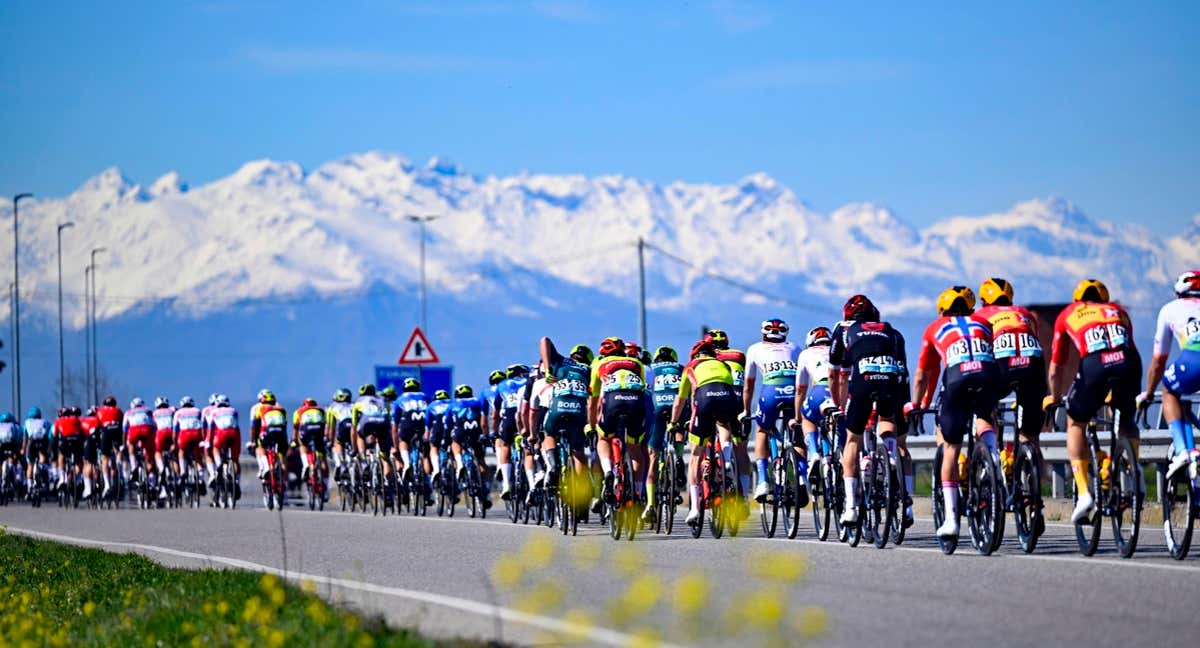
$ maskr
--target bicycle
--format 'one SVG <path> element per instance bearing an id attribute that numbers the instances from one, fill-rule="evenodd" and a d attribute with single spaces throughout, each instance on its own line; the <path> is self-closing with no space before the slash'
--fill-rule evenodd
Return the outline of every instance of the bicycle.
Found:
<path id="1" fill-rule="evenodd" d="M 18 492 L 16 472 L 19 468 L 19 463 L 14 460 L 12 456 L 4 456 L 3 461 L 2 470 L 0 470 L 0 506 L 6 506 L 12 501 L 18 498 Z"/>
<path id="2" fill-rule="evenodd" d="M 655 533 L 672 534 L 678 507 L 681 502 L 680 493 L 682 489 L 677 480 L 680 472 L 681 461 L 677 455 L 672 444 L 668 441 L 659 453 L 657 464 L 654 468 L 656 472 L 656 481 L 654 515 L 654 525 Z"/>
<path id="3" fill-rule="evenodd" d="M 39 457 L 34 462 L 31 482 L 30 480 L 28 498 L 33 508 L 40 508 L 42 503 L 43 498 L 47 497 L 50 492 L 50 468 L 48 464 Z"/>
<path id="4" fill-rule="evenodd" d="M 839 541 L 848 542 L 850 534 L 842 527 L 840 519 L 844 509 L 845 498 L 842 463 L 842 444 L 839 434 L 843 414 L 836 410 L 826 413 L 819 427 L 822 456 L 819 461 L 814 462 L 809 481 L 810 494 L 815 529 L 819 540 L 824 541 L 828 539 L 831 529 L 836 529 Z"/>
<path id="5" fill-rule="evenodd" d="M 508 496 L 505 500 L 506 513 L 513 524 L 517 524 L 521 518 L 521 513 L 529 487 L 523 470 L 525 454 L 521 435 L 516 435 L 511 452 L 511 459 L 513 470 Z"/>
<path id="6" fill-rule="evenodd" d="M 130 504 L 140 509 L 145 509 L 149 507 L 151 502 L 155 499 L 152 494 L 148 468 L 146 464 L 142 441 L 137 441 L 132 448 L 133 456 L 133 466 L 128 481 L 130 485 L 128 497 L 129 495 Z"/>
<path id="7" fill-rule="evenodd" d="M 1179 467 L 1165 479 L 1164 486 L 1159 495 L 1163 513 L 1163 529 L 1169 553 L 1174 560 L 1184 560 L 1189 553 L 1196 520 L 1200 515 L 1200 460 L 1194 452 L 1188 459 L 1186 464 Z M 1175 455 L 1174 445 L 1168 448 L 1165 460 L 1159 467 L 1161 474 L 1166 475 Z M 1194 429 L 1200 429 L 1200 423 L 1190 407 L 1185 407 L 1184 414 L 1189 420 Z M 1142 410 L 1139 415 L 1142 422 L 1146 422 L 1146 410 Z M 1145 424 L 1143 429 L 1149 426 Z"/>
<path id="8" fill-rule="evenodd" d="M 426 442 L 418 440 L 410 444 L 409 455 L 410 465 L 408 471 L 403 480 L 403 487 L 409 495 L 410 509 L 414 516 L 426 516 L 429 498 L 430 488 L 426 474 L 423 469 L 423 457 L 422 448 L 417 446 Z"/>
<path id="9" fill-rule="evenodd" d="M 217 507 L 228 509 L 234 509 L 240 496 L 237 477 L 231 457 L 231 453 L 229 447 L 222 447 L 219 451 L 220 462 L 214 482 L 213 505 Z"/>
<path id="10" fill-rule="evenodd" d="M 310 511 L 315 510 L 323 511 L 326 497 L 325 472 L 323 467 L 324 453 L 314 451 L 309 447 L 305 450 L 308 467 L 308 477 L 305 481 L 306 496 Z"/>
<path id="11" fill-rule="evenodd" d="M 176 506 L 182 508 L 185 504 L 190 508 L 199 508 L 201 497 L 201 479 L 198 466 L 194 460 L 191 452 L 184 452 L 184 464 L 180 473 L 180 480 L 175 497 Z"/>
<path id="12" fill-rule="evenodd" d="M 380 455 L 377 446 L 372 445 L 366 449 L 365 456 L 366 464 L 365 485 L 364 512 L 366 507 L 366 502 L 370 502 L 372 516 L 386 515 L 391 502 L 388 480 L 384 474 L 383 465 L 384 460 Z"/>
<path id="13" fill-rule="evenodd" d="M 555 449 L 559 452 L 559 475 L 555 481 L 555 497 L 557 508 L 549 517 L 556 515 L 560 532 L 564 535 L 577 535 L 581 511 L 586 509 L 591 491 L 583 492 L 583 484 L 587 483 L 590 487 L 590 481 L 580 477 L 573 468 L 575 464 L 567 435 L 563 435 Z M 552 520 L 548 526 L 554 526 Z"/>
<path id="14" fill-rule="evenodd" d="M 264 448 L 268 469 L 262 480 L 263 484 L 264 497 L 266 501 L 268 510 L 274 510 L 278 508 L 281 512 L 285 506 L 285 498 L 286 478 L 282 461 L 275 447 L 271 444 L 267 444 Z"/>
<path id="15" fill-rule="evenodd" d="M 699 515 L 691 529 L 693 538 L 700 539 L 706 509 L 711 511 L 709 523 L 710 534 L 717 539 L 721 538 L 730 519 L 737 516 L 736 511 L 731 509 L 728 499 L 737 496 L 737 488 L 730 477 L 728 464 L 724 459 L 718 433 L 703 443 L 700 450 L 700 470 L 701 496 L 696 505 Z"/>
<path id="16" fill-rule="evenodd" d="M 634 485 L 634 470 L 631 455 L 625 449 L 624 432 L 626 426 L 624 417 L 620 417 L 616 427 L 619 432 L 610 439 L 613 470 L 613 485 L 610 500 L 605 503 L 609 510 L 608 516 L 610 536 L 615 540 L 621 539 L 623 533 L 632 542 L 640 525 L 640 517 L 636 508 L 637 497 Z"/>
<path id="17" fill-rule="evenodd" d="M 461 489 L 466 495 L 466 501 L 469 517 L 474 519 L 477 515 L 481 518 L 486 518 L 488 490 L 485 485 L 474 455 L 474 451 L 471 444 L 464 444 L 461 454 L 463 464 L 462 470 L 465 474 L 465 479 Z"/>
<path id="18" fill-rule="evenodd" d="M 1044 504 L 1041 491 L 1044 460 L 1039 446 L 1032 442 L 1018 440 L 1024 417 L 1024 409 L 1015 398 L 1012 406 L 1013 418 L 1012 424 L 1015 446 L 1013 454 L 1011 479 L 1007 478 L 1010 504 L 1006 507 L 1012 511 L 1019 546 L 1025 554 L 1033 553 L 1045 529 Z M 1004 446 L 1004 418 L 998 409 L 996 419 L 996 431 L 1002 447 Z M 1012 389 L 1018 388 L 1014 382 Z"/>
<path id="19" fill-rule="evenodd" d="M 340 504 L 343 512 L 347 511 L 354 512 L 356 508 L 356 485 L 353 479 L 352 466 L 358 460 L 348 451 L 343 444 L 340 451 L 335 451 L 334 457 L 336 466 L 334 478 L 337 484 Z"/>
<path id="20" fill-rule="evenodd" d="M 785 530 L 788 539 L 793 539 L 798 535 L 800 512 L 799 500 L 801 471 L 794 443 L 798 433 L 798 427 L 789 423 L 794 414 L 792 405 L 780 402 L 776 408 L 776 425 L 768 436 L 769 452 L 769 494 L 760 505 L 760 519 L 765 536 L 772 539 L 776 533 L 780 509 L 783 511 Z"/>
<path id="21" fill-rule="evenodd" d="M 448 453 L 443 449 L 437 449 L 441 454 L 441 465 L 442 469 L 437 478 L 437 489 L 439 494 L 437 511 L 440 518 L 444 514 L 448 517 L 453 517 L 459 495 L 456 464 L 452 453 Z"/>

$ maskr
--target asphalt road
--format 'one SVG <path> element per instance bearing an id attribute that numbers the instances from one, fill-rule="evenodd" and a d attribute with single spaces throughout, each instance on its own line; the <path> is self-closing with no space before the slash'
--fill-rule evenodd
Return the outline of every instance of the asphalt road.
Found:
<path id="1" fill-rule="evenodd" d="M 1167 557 L 1159 527 L 1145 528 L 1134 560 L 1117 557 L 1106 527 L 1099 554 L 1088 559 L 1078 555 L 1071 526 L 1051 523 L 1034 556 L 1023 555 L 1010 539 L 998 554 L 983 558 L 964 545 L 951 557 L 938 551 L 931 520 L 919 520 L 902 547 L 849 546 L 815 540 L 807 513 L 797 540 L 763 538 L 756 516 L 745 523 L 739 538 L 693 540 L 680 521 L 673 536 L 639 535 L 635 542 L 614 542 L 597 526 L 583 526 L 579 538 L 566 538 L 544 527 L 513 525 L 495 508 L 487 520 L 467 519 L 461 506 L 455 518 L 368 515 L 292 508 L 282 514 L 267 512 L 248 487 L 247 509 L 66 511 L 50 506 L 37 511 L 23 504 L 0 508 L 0 522 L 14 531 L 119 550 L 138 551 L 168 565 L 236 567 L 285 571 L 294 578 L 312 580 L 324 596 L 438 636 L 467 636 L 527 644 L 558 643 L 627 644 L 646 631 L 674 644 L 800 643 L 816 632 L 818 645 L 931 645 L 951 641 L 980 645 L 1087 644 L 1083 645 L 1156 645 L 1190 641 L 1198 628 L 1195 613 L 1200 597 L 1200 558 L 1177 562 Z"/>

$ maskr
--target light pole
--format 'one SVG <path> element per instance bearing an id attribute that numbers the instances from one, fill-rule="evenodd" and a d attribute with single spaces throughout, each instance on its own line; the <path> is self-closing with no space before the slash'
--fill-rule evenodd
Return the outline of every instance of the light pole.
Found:
<path id="1" fill-rule="evenodd" d="M 438 218 L 438 215 L 408 215 L 408 219 L 420 225 L 420 293 L 421 325 L 422 331 L 428 335 L 427 326 L 426 291 L 426 273 L 425 264 L 426 228 L 428 223 Z"/>
<path id="2" fill-rule="evenodd" d="M 86 408 L 88 394 L 92 380 L 91 336 L 92 332 L 91 321 L 91 275 L 93 271 L 92 265 L 87 265 L 85 269 L 85 287 L 84 298 L 85 320 L 85 375 L 80 396 L 82 400 L 80 406 Z"/>
<path id="3" fill-rule="evenodd" d="M 18 228 L 19 220 L 18 215 L 19 201 L 25 198 L 33 197 L 31 193 L 22 193 L 14 196 L 13 201 L 14 266 L 13 313 L 14 374 L 15 386 L 14 405 L 17 416 L 21 416 L 21 373 L 20 350 L 20 329 L 19 322 L 20 312 L 19 289 L 19 247 Z"/>
<path id="4" fill-rule="evenodd" d="M 58 276 L 58 337 L 60 369 L 59 374 L 59 407 L 65 406 L 65 370 L 64 347 L 63 318 L 62 266 L 62 236 L 63 230 L 74 226 L 73 221 L 57 224 L 57 254 Z"/>
<path id="5" fill-rule="evenodd" d="M 640 295 L 639 306 L 639 332 L 641 345 L 647 352 L 652 353 L 647 338 L 646 301 L 646 283 L 644 258 L 645 242 L 643 238 L 639 237 L 637 242 L 639 277 L 639 291 Z"/>
<path id="6" fill-rule="evenodd" d="M 15 304 L 14 294 L 15 282 L 11 282 L 9 288 L 10 310 L 10 338 L 15 330 L 15 321 L 11 315 L 15 312 L 14 308 Z M 16 403 L 17 385 L 15 366 L 11 377 L 12 401 L 14 408 Z M 16 364 L 14 360 L 14 365 Z"/>
<path id="7" fill-rule="evenodd" d="M 98 330 L 96 314 L 97 306 L 97 293 L 96 282 L 98 269 L 95 260 L 96 254 L 107 251 L 107 247 L 99 247 L 91 250 L 91 308 L 92 330 L 91 338 L 92 342 L 91 354 L 93 371 L 92 394 L 93 404 L 99 403 L 98 388 L 99 379 L 98 370 L 98 343 L 97 338 Z"/>

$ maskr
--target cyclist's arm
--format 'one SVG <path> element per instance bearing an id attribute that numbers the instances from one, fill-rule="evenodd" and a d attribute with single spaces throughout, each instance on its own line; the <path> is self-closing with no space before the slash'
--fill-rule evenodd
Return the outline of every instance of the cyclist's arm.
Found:
<path id="1" fill-rule="evenodd" d="M 752 406 L 753 395 L 756 382 L 756 377 L 750 375 L 748 370 L 745 378 L 742 398 L 743 400 L 743 411 L 748 417 L 752 411 L 751 404 Z"/>
<path id="2" fill-rule="evenodd" d="M 553 343 L 549 337 L 543 337 L 540 342 L 539 350 L 543 365 L 546 369 L 547 373 L 552 373 L 553 368 L 556 367 L 562 356 L 558 352 Z"/>

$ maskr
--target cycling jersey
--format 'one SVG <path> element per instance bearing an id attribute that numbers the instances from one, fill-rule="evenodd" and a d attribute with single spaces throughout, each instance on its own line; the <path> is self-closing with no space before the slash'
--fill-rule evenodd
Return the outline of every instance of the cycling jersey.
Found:
<path id="1" fill-rule="evenodd" d="M 864 431 L 873 407 L 880 418 L 894 419 L 900 395 L 898 391 L 906 373 L 906 352 L 903 338 L 888 322 L 871 322 L 845 321 L 835 327 L 829 354 L 830 365 L 850 371 L 847 389 L 848 400 L 845 405 L 847 431 L 858 435 Z"/>
<path id="2" fill-rule="evenodd" d="M 155 441 L 155 432 L 156 428 L 151 409 L 144 405 L 131 408 L 124 413 L 122 429 L 126 437 L 126 441 L 131 453 L 138 443 L 142 444 L 143 451 L 148 461 L 152 458 L 156 450 Z"/>
<path id="3" fill-rule="evenodd" d="M 387 406 L 383 399 L 379 396 L 365 395 L 359 397 L 352 406 L 352 413 L 353 421 L 357 431 L 361 434 L 367 426 L 389 425 L 389 414 Z"/>
<path id="4" fill-rule="evenodd" d="M 684 379 L 680 386 L 679 395 L 686 399 L 701 387 L 711 384 L 721 384 L 734 387 L 732 370 L 727 363 L 710 357 L 702 356 L 688 363 L 684 370 Z"/>
<path id="5" fill-rule="evenodd" d="M 651 364 L 651 390 L 655 409 L 659 410 L 672 407 L 681 385 L 683 373 L 683 366 L 677 362 L 660 362 Z"/>
<path id="6" fill-rule="evenodd" d="M 590 387 L 592 395 L 604 395 L 619 391 L 645 391 L 645 369 L 639 360 L 622 356 L 608 356 L 596 359 L 592 366 L 591 383 Z"/>
<path id="7" fill-rule="evenodd" d="M 484 431 L 484 421 L 485 413 L 483 399 L 472 397 L 470 398 L 456 398 L 451 401 L 444 416 L 444 427 L 450 434 L 453 441 L 461 445 L 478 443 Z"/>
<path id="8" fill-rule="evenodd" d="M 201 409 L 201 417 L 204 429 L 207 431 L 211 429 L 211 412 L 216 406 L 210 404 Z"/>
<path id="9" fill-rule="evenodd" d="M 733 349 L 717 350 L 716 358 L 727 364 L 731 372 L 732 384 L 739 396 L 744 388 L 744 383 L 746 372 L 746 354 L 739 350 Z"/>
<path id="10" fill-rule="evenodd" d="M 964 374 L 982 371 L 985 364 L 995 365 L 992 344 L 993 339 L 989 321 L 977 315 L 964 316 L 943 316 L 933 321 L 925 330 L 918 359 L 918 371 L 936 370 L 940 362 L 944 362 L 947 375 L 954 371 Z"/>
<path id="11" fill-rule="evenodd" d="M 830 345 L 822 344 L 806 348 L 800 354 L 797 360 L 798 369 L 795 375 L 795 383 L 797 387 L 824 384 L 828 383 L 830 366 Z"/>
<path id="12" fill-rule="evenodd" d="M 155 447 L 157 452 L 163 452 L 172 445 L 174 437 L 174 408 L 168 407 L 154 409 L 152 416 L 156 430 L 155 435 Z"/>
<path id="13" fill-rule="evenodd" d="M 308 435 L 315 434 L 319 434 L 323 435 L 325 426 L 326 415 L 323 409 L 317 406 L 308 405 L 304 405 L 293 412 L 293 429 Z"/>
<path id="14" fill-rule="evenodd" d="M 1081 358 L 1090 354 L 1113 351 L 1133 346 L 1131 321 L 1124 309 L 1115 303 L 1074 302 L 1066 307 L 1056 319 L 1051 352 L 1052 361 L 1061 365 L 1067 358 L 1068 342 L 1074 345 Z"/>
<path id="15" fill-rule="evenodd" d="M 30 443 L 43 441 L 51 439 L 52 433 L 52 426 L 48 420 L 40 419 L 26 419 L 24 423 L 24 434 Z"/>
<path id="16" fill-rule="evenodd" d="M 99 428 L 106 430 L 118 430 L 122 427 L 123 413 L 120 408 L 113 406 L 102 406 L 97 409 L 97 417 Z"/>
<path id="17" fill-rule="evenodd" d="M 172 424 L 174 430 L 177 434 L 184 432 L 201 431 L 203 427 L 202 414 L 200 410 L 194 407 L 184 407 L 175 411 Z"/>
<path id="18" fill-rule="evenodd" d="M 15 446 L 19 447 L 22 441 L 23 437 L 21 426 L 15 421 L 9 422 L 0 422 L 0 445 L 7 446 Z"/>
<path id="19" fill-rule="evenodd" d="M 336 438 L 340 444 L 346 444 L 350 442 L 350 435 L 352 424 L 352 405 L 347 402 L 339 402 L 333 401 L 326 408 L 326 422 L 328 426 L 332 426 L 335 432 Z"/>
<path id="20" fill-rule="evenodd" d="M 218 406 L 211 410 L 209 415 L 211 428 L 215 431 L 234 430 L 240 430 L 238 413 L 236 409 L 232 407 L 222 407 Z"/>
<path id="21" fill-rule="evenodd" d="M 1200 391 L 1200 298 L 1179 298 L 1165 305 L 1160 311 L 1156 328 L 1154 351 L 1156 355 L 1166 356 L 1170 352 L 1172 337 L 1178 342 L 1181 352 L 1165 369 L 1163 376 L 1163 385 L 1166 390 L 1178 396 L 1190 394 Z"/>
<path id="22" fill-rule="evenodd" d="M 796 345 L 790 342 L 770 342 L 764 341 L 753 344 L 749 347 L 745 356 L 745 377 L 757 379 L 761 374 L 761 381 L 763 385 L 790 385 L 794 383 L 800 351 Z"/>
<path id="23" fill-rule="evenodd" d="M 556 353 L 551 359 L 551 365 L 548 370 L 548 374 L 554 380 L 546 379 L 552 388 L 552 392 L 549 410 L 549 416 L 565 413 L 586 416 L 587 400 L 591 392 L 589 386 L 592 381 L 591 370 L 587 366 Z"/>
<path id="24" fill-rule="evenodd" d="M 434 400 L 427 405 L 425 416 L 426 427 L 429 432 L 430 442 L 433 447 L 442 447 L 445 440 L 445 429 L 444 424 L 445 416 L 451 405 L 451 401 L 447 399 L 441 400 Z"/>
<path id="25" fill-rule="evenodd" d="M 515 412 L 519 407 L 522 395 L 525 390 L 528 381 L 526 377 L 515 377 L 505 379 L 495 386 L 495 390 L 490 402 L 495 410 L 503 414 L 507 412 Z"/>
<path id="26" fill-rule="evenodd" d="M 1044 353 L 1037 334 L 1037 320 L 1031 312 L 1021 306 L 1009 306 L 991 305 L 983 308 L 976 313 L 981 318 L 987 321 L 992 330 L 993 344 L 992 348 L 994 359 L 1003 366 L 1016 367 L 1031 364 L 1031 358 L 1040 358 Z"/>
<path id="27" fill-rule="evenodd" d="M 413 442 L 426 430 L 426 413 L 428 406 L 428 397 L 422 392 L 405 392 L 400 394 L 393 407 L 392 417 L 397 426 L 400 437 L 409 443 Z"/>

